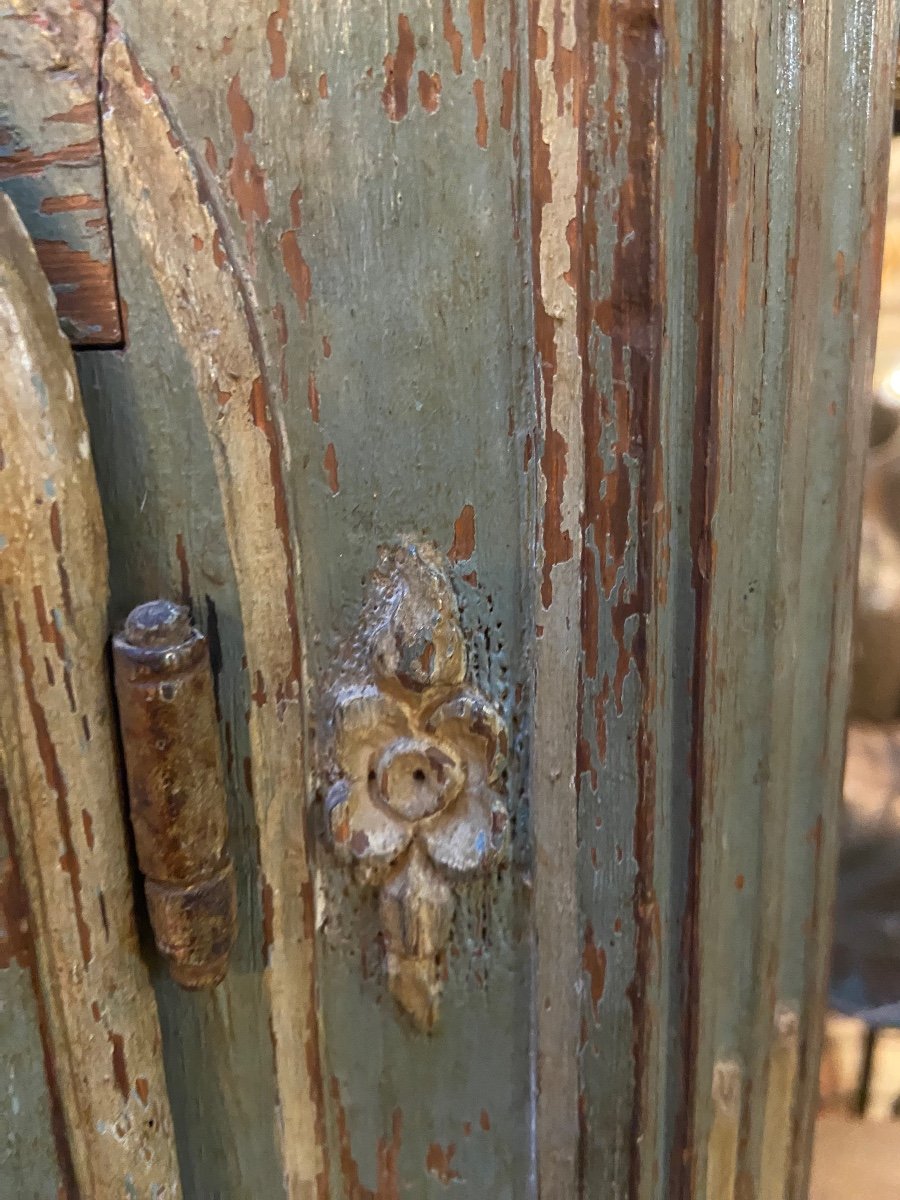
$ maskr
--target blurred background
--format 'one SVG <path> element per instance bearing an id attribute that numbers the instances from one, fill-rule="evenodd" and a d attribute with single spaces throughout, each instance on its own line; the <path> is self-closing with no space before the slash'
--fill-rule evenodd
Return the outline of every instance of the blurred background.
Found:
<path id="1" fill-rule="evenodd" d="M 898 76 L 879 325 L 874 376 L 875 394 L 865 489 L 853 655 L 853 684 L 849 722 L 829 1015 L 820 1072 L 821 1102 L 817 1128 L 811 1200 L 900 1200 L 900 135 L 900 80 Z"/>

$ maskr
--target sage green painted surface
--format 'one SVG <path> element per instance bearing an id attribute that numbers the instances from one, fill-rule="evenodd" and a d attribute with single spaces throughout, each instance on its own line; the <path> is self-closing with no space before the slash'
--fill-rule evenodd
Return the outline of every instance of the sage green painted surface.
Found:
<path id="1" fill-rule="evenodd" d="M 758 1181 L 768 1048 L 777 1004 L 799 1008 L 808 1031 L 791 1196 L 803 1195 L 803 1122 L 809 1119 L 830 865 L 828 844 L 816 862 L 809 833 L 837 800 L 845 641 L 864 422 L 865 347 L 858 344 L 853 279 L 872 292 L 878 271 L 860 209 L 877 214 L 886 100 L 866 134 L 874 61 L 883 85 L 894 16 L 888 3 L 768 4 L 766 20 L 741 6 L 730 14 L 722 75 L 714 32 L 723 6 L 698 2 L 664 12 L 663 37 L 633 21 L 659 53 L 657 196 L 652 216 L 659 363 L 656 391 L 611 402 L 618 380 L 609 334 L 593 329 L 585 367 L 604 416 L 600 453 L 608 476 L 624 470 L 632 495 L 620 519 L 617 588 L 600 596 L 599 673 L 586 687 L 587 705 L 605 706 L 606 744 L 589 744 L 580 811 L 580 911 L 606 949 L 604 990 L 579 1063 L 590 1130 L 580 1161 L 583 1196 L 674 1196 L 688 1148 L 701 1164 L 683 1194 L 701 1197 L 713 1061 L 738 1054 L 758 1083 L 748 1098 L 747 1178 Z M 475 554 L 455 568 L 478 681 L 505 704 L 518 736 L 510 792 L 517 820 L 512 867 L 495 883 L 465 889 L 438 1032 L 427 1039 L 403 1023 L 384 987 L 375 903 L 318 851 L 320 973 L 331 1192 L 337 1198 L 532 1196 L 527 742 L 529 703 L 531 480 L 521 469 L 533 417 L 526 168 L 515 158 L 515 136 L 527 141 L 524 114 L 501 126 L 503 75 L 513 58 L 510 8 L 488 5 L 483 51 L 475 58 L 469 5 L 450 5 L 462 41 L 458 75 L 439 6 L 419 1 L 403 11 L 415 40 L 406 117 L 392 122 L 383 103 L 387 54 L 398 57 L 400 9 L 356 2 L 281 3 L 272 14 L 241 3 L 182 5 L 115 0 L 113 10 L 229 220 L 231 240 L 256 309 L 285 443 L 311 696 L 354 617 L 378 541 L 413 532 L 449 551 L 463 506 L 475 509 Z M 231 849 L 241 876 L 241 938 L 227 984 L 213 998 L 188 997 L 157 979 L 169 1079 L 187 1196 L 278 1197 L 272 1058 L 259 975 L 261 926 L 251 807 L 243 782 L 248 684 L 242 672 L 240 622 L 208 445 L 185 359 L 136 250 L 119 234 L 116 256 L 129 317 L 129 351 L 79 356 L 109 530 L 115 620 L 148 594 L 186 592 L 214 643 L 230 785 Z M 590 298 L 609 299 L 617 273 L 618 206 L 632 178 L 599 103 L 612 94 L 625 136 L 642 77 L 625 86 L 606 26 L 591 42 L 594 114 L 585 138 L 598 170 Z M 635 818 L 642 803 L 636 740 L 647 734 L 652 754 L 652 873 L 642 876 L 635 852 Z M 658 913 L 655 956 L 637 977 L 636 915 Z M 713 450 L 715 567 L 694 522 L 706 514 L 707 452 Z M 691 926 L 692 840 L 703 838 L 700 935 Z M 716 361 L 732 372 L 707 420 L 704 374 Z M 440 105 L 431 113 L 418 97 L 418 70 L 441 75 Z M 746 313 L 739 314 L 739 234 L 751 232 Z M 648 652 L 610 693 L 620 649 L 638 650 L 647 632 Z M 620 628 L 616 606 L 644 584 L 653 595 Z M 744 156 L 736 195 L 727 175 L 733 133 Z M 643 441 L 642 411 L 652 401 L 656 458 Z M 476 79 L 483 79 L 487 133 L 477 138 Z M 702 793 L 690 779 L 697 745 L 706 753 Z M 653 541 L 652 571 L 640 578 L 641 537 Z M 705 707 L 697 727 L 691 699 L 706 678 Z M 804 47 L 816 53 L 805 85 L 798 72 Z M 711 325 L 712 296 L 719 273 L 726 291 Z M 589 1011 L 590 975 L 559 983 L 580 988 Z M 724 118 L 708 81 L 724 78 Z M 569 728 L 533 730 L 534 737 L 575 736 Z M 640 328 L 625 353 L 646 351 Z M 626 407 L 637 423 L 619 438 Z M 800 247 L 806 272 L 791 284 Z"/>
<path id="2" fill-rule="evenodd" d="M 286 74 L 275 81 L 268 12 L 241 6 L 118 3 L 112 10 L 230 222 L 229 247 L 254 296 L 276 413 L 285 435 L 289 500 L 296 529 L 310 704 L 339 641 L 349 632 L 380 542 L 410 532 L 451 550 L 455 525 L 468 504 L 475 510 L 476 549 L 456 570 L 476 679 L 506 708 L 516 734 L 522 726 L 529 665 L 523 637 L 528 587 L 522 556 L 526 483 L 521 466 L 531 415 L 526 273 L 517 238 L 519 176 L 512 121 L 501 127 L 502 85 L 515 35 L 506 5 L 488 12 L 484 48 L 475 62 L 467 11 L 455 13 L 464 43 L 459 76 L 435 6 L 422 4 L 404 10 L 416 41 L 407 117 L 392 122 L 382 101 L 386 54 L 398 51 L 400 13 L 337 3 L 313 5 L 284 18 Z M 467 887 L 458 908 L 440 1028 L 430 1039 L 410 1029 L 386 991 L 373 899 L 319 850 L 320 976 L 331 1187 L 335 1196 L 396 1185 L 424 1198 L 454 1194 L 516 1200 L 528 1191 L 530 988 L 526 889 L 521 866 L 504 870 L 493 888 Z M 142 273 L 141 259 L 120 230 L 116 237 L 117 263 L 129 320 L 129 349 L 125 357 L 90 356 L 82 373 L 109 520 L 116 616 L 144 589 L 181 588 L 175 538 L 183 532 L 191 595 L 202 614 L 204 592 L 214 595 L 223 655 L 240 660 L 229 581 L 209 584 L 209 573 L 227 578 L 215 492 L 187 372 Z M 187 1195 L 274 1195 L 260 1171 L 274 1122 L 265 1087 L 270 1056 L 249 1036 L 228 1047 L 245 1021 L 259 1027 L 266 1019 L 250 978 L 222 1037 L 175 1037 L 195 1003 L 160 991 L 169 1067 L 182 1153 Z M 261 1116 L 241 1123 L 242 1150 L 223 1155 L 231 1116 L 187 1098 L 207 1070 L 212 1088 Z M 257 164 L 269 217 L 257 222 L 229 168 L 237 146 Z M 299 299 L 283 258 L 284 239 L 295 240 L 312 280 L 308 304 Z M 440 107 L 427 113 L 418 95 L 418 70 L 441 74 Z M 476 141 L 476 78 L 485 86 L 486 147 Z M 519 809 L 526 762 L 518 752 L 510 777 L 511 804 Z M 520 821 L 513 856 L 527 857 L 525 825 Z M 262 928 L 258 913 L 248 901 L 241 921 Z M 318 397 L 317 421 L 310 404 L 311 374 Z M 230 1074 L 239 1068 L 256 1070 L 255 1081 Z M 297 797 L 297 821 L 305 820 L 306 797 Z M 249 838 L 235 855 L 247 867 Z M 288 338 L 280 343 L 279 304 Z M 230 682 L 237 698 L 247 681 Z"/>
<path id="3" fill-rule="evenodd" d="M 806 1196 L 825 990 L 842 770 L 852 611 L 862 477 L 866 451 L 884 214 L 897 5 L 887 0 L 843 0 L 806 11 L 776 0 L 762 8 L 744 4 L 729 8 L 721 44 L 725 83 L 720 109 L 722 193 L 718 247 L 709 499 L 710 556 L 700 772 L 702 849 L 697 961 L 696 1187 L 707 1187 L 705 1140 L 713 1115 L 708 1098 L 715 1061 L 739 1063 L 743 1073 L 737 1173 L 767 1195 Z M 784 1079 L 778 1074 L 786 1030 L 795 1028 L 800 1070 Z M 766 1109 L 789 1124 L 783 1149 L 773 1144 Z"/>
<path id="4" fill-rule="evenodd" d="M 0 1045 L 13 1049 L 5 1049 L 3 1055 L 0 1109 L 0 1194 L 25 1200 L 56 1200 L 60 1183 L 55 1147 L 52 1132 L 49 1098 L 43 1068 L 43 1049 L 39 1037 L 32 984 L 29 972 L 14 964 L 0 971 Z"/>
<path id="5" fill-rule="evenodd" d="M 151 957 L 185 1194 L 250 1200 L 283 1194 L 276 1144 L 274 1071 L 267 1008 L 260 980 L 262 930 L 255 819 L 246 783 L 248 684 L 242 662 L 242 626 L 208 439 L 176 333 L 151 278 L 123 253 L 121 289 L 135 327 L 154 331 L 152 337 L 132 337 L 126 352 L 81 352 L 77 361 L 109 539 L 111 627 L 117 627 L 135 604 L 157 596 L 172 596 L 189 601 L 194 619 L 209 637 L 228 786 L 229 849 L 238 877 L 238 938 L 225 982 L 211 993 L 187 993 L 172 983 L 145 936 L 145 951 Z"/>
<path id="6" fill-rule="evenodd" d="M 210 639 L 228 789 L 229 848 L 238 876 L 238 938 L 225 982 L 212 992 L 189 993 L 173 985 L 145 937 L 145 950 L 152 957 L 168 1084 L 186 1196 L 220 1195 L 242 1200 L 282 1194 L 273 1116 L 275 1105 L 273 1061 L 266 1006 L 260 982 L 261 923 L 256 854 L 256 827 L 245 781 L 247 684 L 242 664 L 242 632 L 233 576 L 225 542 L 208 440 L 173 329 L 167 327 L 166 312 L 147 277 L 130 269 L 123 255 L 122 288 L 134 322 L 157 332 L 152 342 L 134 337 L 127 352 L 82 352 L 77 361 L 109 537 L 112 627 L 119 625 L 134 604 L 161 595 L 190 600 L 193 617 Z"/>

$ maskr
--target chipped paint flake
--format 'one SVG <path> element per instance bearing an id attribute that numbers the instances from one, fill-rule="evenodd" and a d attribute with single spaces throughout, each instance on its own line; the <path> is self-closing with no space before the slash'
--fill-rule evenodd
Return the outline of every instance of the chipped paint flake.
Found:
<path id="1" fill-rule="evenodd" d="M 231 79 L 226 99 L 234 141 L 234 152 L 229 163 L 228 174 L 229 187 L 244 225 L 251 262 L 254 257 L 254 230 L 257 223 L 263 224 L 268 220 L 270 213 L 266 190 L 266 178 L 254 155 L 250 140 L 255 122 L 253 110 L 241 91 L 240 73 Z"/>
<path id="2" fill-rule="evenodd" d="M 398 18 L 398 38 L 396 51 L 386 54 L 384 61 L 385 84 L 382 94 L 382 104 L 389 119 L 393 122 L 399 122 L 407 115 L 409 106 L 409 87 L 416 54 L 415 41 L 408 17 L 401 13 Z"/>
<path id="3" fill-rule="evenodd" d="M 270 77 L 274 80 L 279 80 L 284 78 L 287 72 L 287 42 L 285 34 L 285 27 L 289 17 L 289 6 L 290 0 L 279 0 L 278 7 L 269 14 L 266 26 L 266 35 L 270 57 Z"/>

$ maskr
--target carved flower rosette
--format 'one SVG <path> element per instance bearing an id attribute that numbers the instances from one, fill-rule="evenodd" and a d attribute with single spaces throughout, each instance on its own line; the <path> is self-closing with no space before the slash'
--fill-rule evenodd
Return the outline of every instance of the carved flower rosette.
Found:
<path id="1" fill-rule="evenodd" d="M 341 666 L 338 682 L 330 694 L 330 741 L 326 807 L 335 853 L 354 866 L 364 882 L 377 887 L 391 993 L 420 1029 L 431 1030 L 437 1017 L 444 966 L 459 882 L 490 870 L 504 846 L 507 813 L 497 786 L 506 757 L 506 726 L 497 706 L 467 681 L 467 654 L 456 598 L 442 559 L 432 546 L 411 544 L 385 550 L 368 588 L 360 625 Z"/>

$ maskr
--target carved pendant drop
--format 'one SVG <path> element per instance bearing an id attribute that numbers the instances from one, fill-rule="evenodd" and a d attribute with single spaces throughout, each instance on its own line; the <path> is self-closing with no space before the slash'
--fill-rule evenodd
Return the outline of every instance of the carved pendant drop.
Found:
<path id="1" fill-rule="evenodd" d="M 420 1030 L 431 1030 L 437 1018 L 458 883 L 492 868 L 504 845 L 507 812 L 497 786 L 507 751 L 506 725 L 496 705 L 467 682 L 467 652 L 456 599 L 443 559 L 430 544 L 407 544 L 385 549 L 368 585 L 360 623 L 341 664 L 338 680 L 329 697 L 330 742 L 326 764 L 328 826 L 337 855 L 354 866 L 363 881 L 378 888 L 390 991 Z"/>

